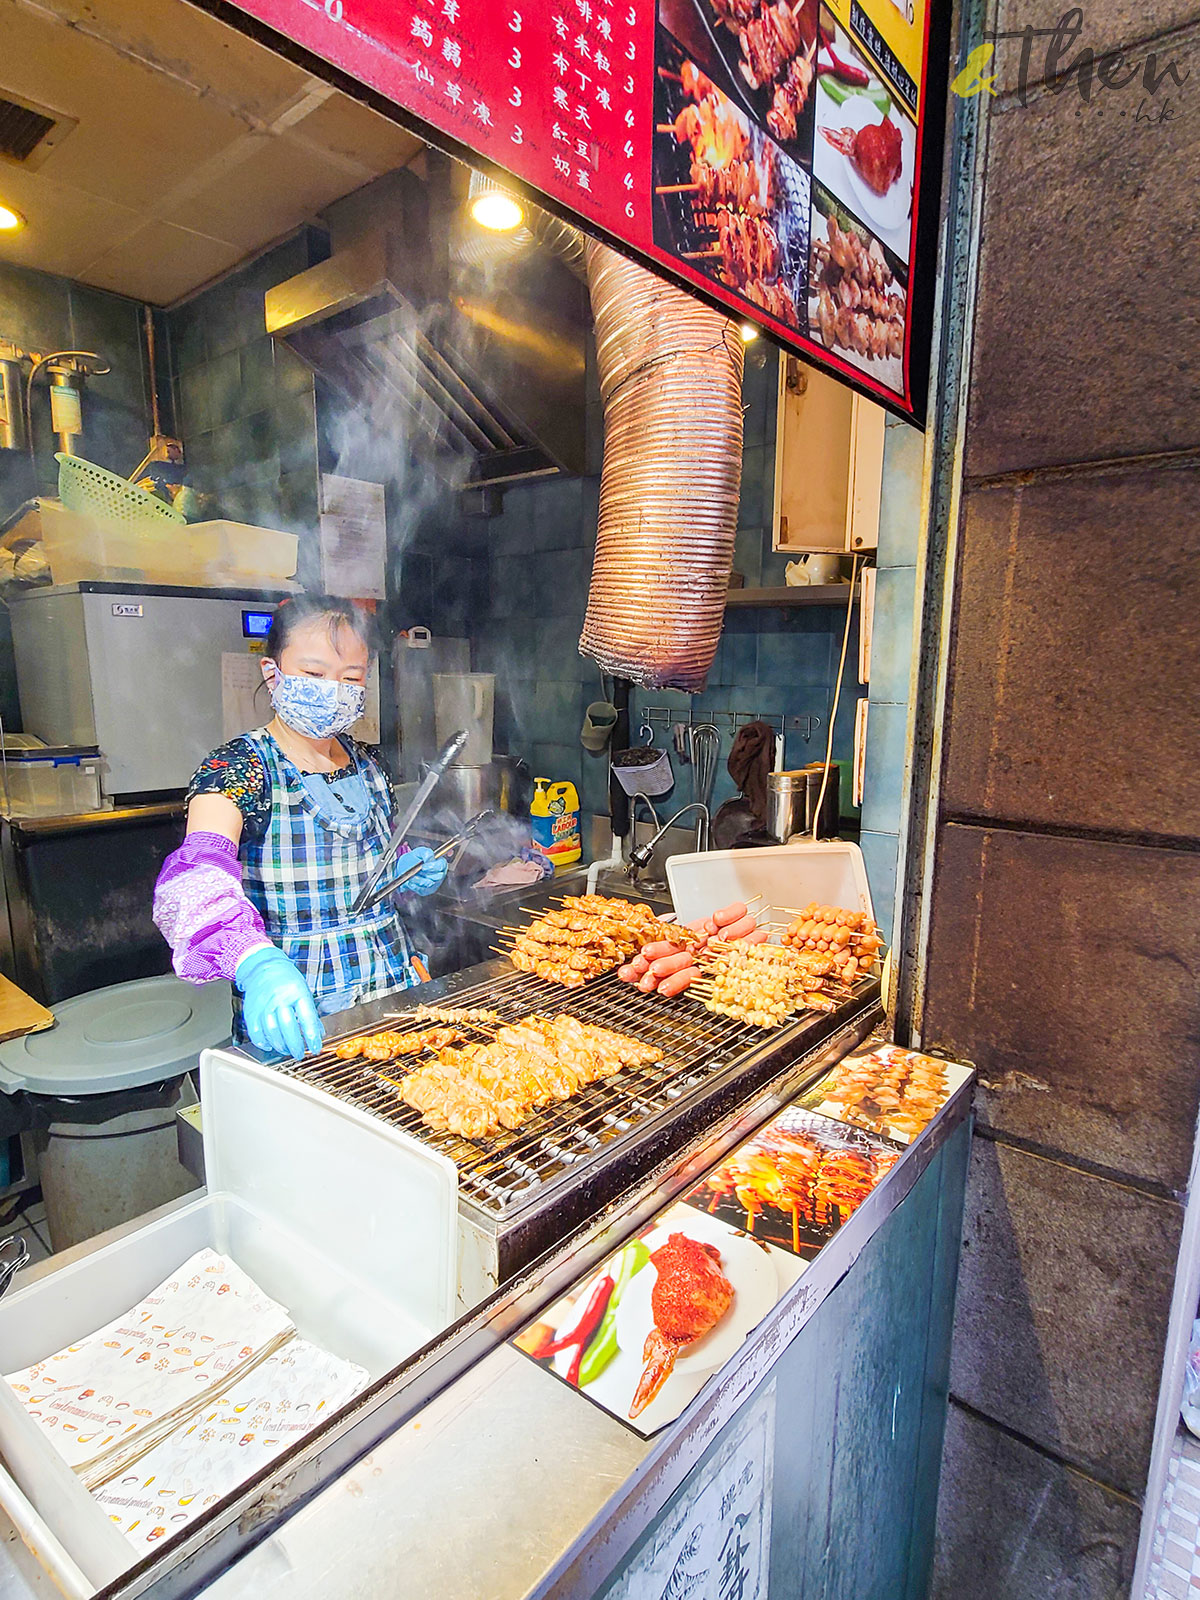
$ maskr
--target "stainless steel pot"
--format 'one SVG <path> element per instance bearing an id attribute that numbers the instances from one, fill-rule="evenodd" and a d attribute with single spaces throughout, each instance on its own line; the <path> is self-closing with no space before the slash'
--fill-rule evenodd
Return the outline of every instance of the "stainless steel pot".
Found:
<path id="1" fill-rule="evenodd" d="M 444 808 L 464 820 L 485 809 L 503 811 L 513 815 L 527 815 L 531 798 L 532 782 L 528 765 L 519 757 L 496 755 L 491 763 L 479 766 L 450 766 L 439 783 L 432 802 L 433 809 Z"/>
<path id="2" fill-rule="evenodd" d="M 811 830 L 811 803 L 815 803 L 815 792 L 810 803 L 810 775 L 807 768 L 794 770 L 773 772 L 768 777 L 768 806 L 767 829 L 781 844 L 795 834 Z"/>

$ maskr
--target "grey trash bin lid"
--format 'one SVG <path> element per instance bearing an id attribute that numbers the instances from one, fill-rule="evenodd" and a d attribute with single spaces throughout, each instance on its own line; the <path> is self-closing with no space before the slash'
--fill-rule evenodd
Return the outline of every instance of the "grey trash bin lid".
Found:
<path id="1" fill-rule="evenodd" d="M 98 1095 L 137 1087 L 182 1075 L 195 1067 L 201 1050 L 229 1043 L 231 1035 L 231 985 L 215 981 L 197 987 L 169 975 L 129 981 L 68 999 L 51 1008 L 57 1021 L 54 1028 L 0 1044 L 0 1091 L 73 1096 Z"/>

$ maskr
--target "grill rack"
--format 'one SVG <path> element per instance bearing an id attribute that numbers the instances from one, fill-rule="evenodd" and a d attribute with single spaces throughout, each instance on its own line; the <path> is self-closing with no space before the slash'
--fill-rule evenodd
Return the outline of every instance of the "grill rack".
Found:
<path id="1" fill-rule="evenodd" d="M 329 1049 L 278 1069 L 397 1126 L 447 1156 L 458 1169 L 460 1194 L 494 1217 L 503 1218 L 560 1176 L 628 1140 L 700 1085 L 719 1074 L 739 1055 L 771 1039 L 776 1031 L 713 1015 L 688 1000 L 668 1000 L 645 994 L 610 973 L 576 990 L 564 990 L 532 975 L 513 971 L 442 995 L 435 1004 L 448 1009 L 487 1007 L 508 1023 L 532 1014 L 550 1017 L 567 1013 L 587 1022 L 621 1031 L 664 1050 L 663 1060 L 643 1069 L 627 1069 L 589 1085 L 579 1093 L 533 1114 L 523 1126 L 477 1142 L 428 1127 L 383 1075 L 397 1076 L 422 1062 L 423 1056 L 408 1058 L 404 1064 L 338 1060 Z M 392 1028 L 402 1033 L 440 1024 L 419 1023 L 403 1028 L 412 1008 L 396 1010 L 356 1033 L 365 1036 Z M 464 1025 L 463 1032 L 484 1042 L 489 1032 Z"/>

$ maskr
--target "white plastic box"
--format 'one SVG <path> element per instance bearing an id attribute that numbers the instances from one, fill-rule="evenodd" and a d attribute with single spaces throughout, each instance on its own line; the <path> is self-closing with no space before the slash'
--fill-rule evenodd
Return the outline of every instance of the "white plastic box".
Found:
<path id="1" fill-rule="evenodd" d="M 100 777 L 101 759 L 96 749 L 57 746 L 22 750 L 6 749 L 0 762 L 0 810 L 11 816 L 36 816 L 75 815 L 97 811 L 112 804 L 102 798 Z"/>
<path id="2" fill-rule="evenodd" d="M 860 848 L 853 843 L 836 840 L 680 855 L 667 860 L 667 876 L 678 921 L 685 923 L 696 921 L 727 905 L 762 895 L 754 908 L 762 920 L 787 921 L 812 901 L 874 915 L 865 865 Z"/>
<path id="3" fill-rule="evenodd" d="M 299 557 L 297 535 L 224 520 L 187 524 L 167 521 L 128 525 L 70 511 L 55 500 L 39 500 L 39 529 L 55 585 L 94 580 L 208 587 L 288 587 Z"/>
<path id="4" fill-rule="evenodd" d="M 398 1364 L 454 1318 L 457 1277 L 457 1175 L 452 1163 L 396 1129 L 289 1077 L 225 1051 L 206 1051 L 200 1061 L 207 1191 L 188 1204 L 124 1237 L 115 1238 L 0 1300 L 0 1372 L 13 1372 L 87 1334 L 130 1307 L 192 1254 L 207 1246 L 226 1253 L 289 1312 L 300 1335 L 364 1367 L 374 1380 Z M 139 1557 L 0 1380 L 0 1501 L 21 1527 L 24 1495 L 68 1559 L 32 1535 L 25 1540 L 67 1594 L 80 1594 L 79 1572 L 95 1589 L 110 1581 Z"/>

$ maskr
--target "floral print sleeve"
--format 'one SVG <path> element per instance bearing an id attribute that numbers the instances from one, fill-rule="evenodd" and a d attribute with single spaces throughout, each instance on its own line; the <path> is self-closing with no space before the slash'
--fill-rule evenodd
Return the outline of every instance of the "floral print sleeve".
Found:
<path id="1" fill-rule="evenodd" d="M 243 816 L 244 832 L 251 837 L 262 837 L 270 818 L 271 808 L 270 784 L 264 765 L 252 748 L 243 739 L 234 739 L 211 753 L 201 764 L 191 781 L 186 796 L 188 802 L 197 795 L 220 794 L 234 803 Z"/>

